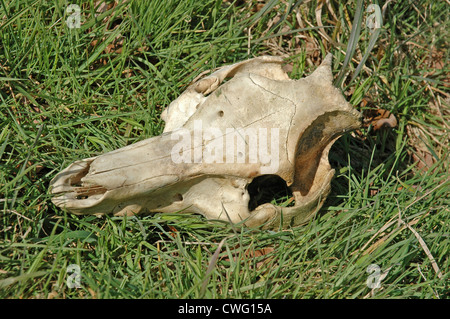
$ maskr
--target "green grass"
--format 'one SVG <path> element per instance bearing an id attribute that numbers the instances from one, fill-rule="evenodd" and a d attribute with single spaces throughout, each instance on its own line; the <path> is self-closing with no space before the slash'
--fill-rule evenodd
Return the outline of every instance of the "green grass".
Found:
<path id="1" fill-rule="evenodd" d="M 269 1 L 257 11 L 257 1 L 128 1 L 96 16 L 92 2 L 0 0 L 0 298 L 449 298 L 450 259 L 449 174 L 448 5 L 443 1 L 392 1 L 385 5 L 382 28 L 374 36 L 366 26 L 368 0 L 359 10 L 355 1 L 342 2 L 330 1 L 332 11 L 324 4 L 321 10 L 322 29 L 316 18 L 317 2 Z M 75 160 L 100 154 L 160 134 L 164 126 L 158 114 L 201 73 L 222 65 L 265 54 L 283 55 L 292 67 L 291 78 L 301 78 L 314 70 L 327 51 L 334 54 L 333 71 L 337 83 L 354 107 L 364 112 L 363 98 L 369 98 L 379 108 L 392 112 L 398 120 L 397 128 L 374 131 L 370 125 L 337 141 L 330 153 L 330 162 L 336 170 L 332 191 L 320 213 L 307 225 L 278 231 L 265 231 L 245 228 L 235 229 L 224 223 L 207 223 L 201 215 L 159 214 L 129 218 L 76 216 L 60 211 L 49 201 L 48 184 L 54 175 Z M 69 3 L 81 4 L 81 29 L 69 29 L 65 22 L 69 14 L 64 11 Z M 376 290 L 366 286 L 371 275 L 366 269 L 372 264 L 389 271 Z M 82 287 L 69 289 L 67 267 L 72 264 L 80 265 Z"/>

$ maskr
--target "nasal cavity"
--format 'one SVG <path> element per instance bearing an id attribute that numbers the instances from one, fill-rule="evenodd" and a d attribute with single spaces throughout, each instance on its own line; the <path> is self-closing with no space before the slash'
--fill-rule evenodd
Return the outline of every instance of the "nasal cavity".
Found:
<path id="1" fill-rule="evenodd" d="M 252 211 L 259 206 L 266 203 L 271 203 L 275 205 L 286 205 L 292 202 L 292 193 L 286 183 L 284 179 L 277 175 L 268 174 L 259 176 L 253 179 L 251 183 L 247 185 L 247 188 L 250 198 L 248 206 L 250 211 Z"/>

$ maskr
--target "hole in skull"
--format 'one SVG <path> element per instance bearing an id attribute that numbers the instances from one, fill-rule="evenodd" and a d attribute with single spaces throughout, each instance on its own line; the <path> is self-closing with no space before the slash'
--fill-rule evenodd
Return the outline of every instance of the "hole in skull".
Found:
<path id="1" fill-rule="evenodd" d="M 87 186 L 77 187 L 73 191 L 77 194 L 76 197 L 77 200 L 81 200 L 88 199 L 90 196 L 95 195 L 103 194 L 107 192 L 107 189 L 99 185 L 95 185 L 91 186 Z"/>
<path id="2" fill-rule="evenodd" d="M 182 201 L 183 199 L 183 198 L 182 194 L 178 193 L 174 195 L 173 198 L 174 201 Z"/>
<path id="3" fill-rule="evenodd" d="M 250 197 L 249 204 L 249 210 L 252 211 L 259 206 L 265 203 L 271 203 L 276 205 L 287 201 L 293 196 L 291 191 L 284 180 L 277 175 L 264 175 L 254 178 L 250 184 L 247 185 L 247 189 Z"/>

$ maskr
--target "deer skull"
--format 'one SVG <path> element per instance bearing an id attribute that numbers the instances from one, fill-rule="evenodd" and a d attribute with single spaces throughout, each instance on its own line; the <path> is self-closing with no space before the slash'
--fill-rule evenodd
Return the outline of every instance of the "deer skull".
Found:
<path id="1" fill-rule="evenodd" d="M 331 57 L 330 53 L 309 77 L 294 81 L 282 70 L 282 58 L 265 56 L 248 60 L 224 67 L 191 85 L 163 111 L 162 118 L 165 122 L 165 130 L 162 134 L 99 156 L 76 161 L 55 176 L 51 183 L 52 200 L 55 205 L 77 214 L 113 214 L 118 215 L 157 212 L 185 212 L 202 214 L 208 219 L 217 219 L 254 227 L 272 228 L 306 223 L 320 208 L 330 190 L 330 183 L 334 173 L 328 162 L 328 153 L 334 141 L 346 132 L 358 128 L 360 124 L 360 114 L 347 103 L 340 91 L 332 85 Z M 264 194 L 275 189 L 285 190 L 293 198 L 294 206 L 282 207 L 264 201 Z"/>

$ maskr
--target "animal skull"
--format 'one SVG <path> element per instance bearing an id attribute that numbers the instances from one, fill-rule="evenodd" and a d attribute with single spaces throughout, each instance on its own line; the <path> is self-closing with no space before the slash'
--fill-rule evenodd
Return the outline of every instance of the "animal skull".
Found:
<path id="1" fill-rule="evenodd" d="M 330 190 L 330 183 L 334 173 L 328 162 L 328 153 L 334 141 L 347 131 L 359 128 L 361 115 L 347 103 L 340 91 L 332 85 L 331 62 L 332 57 L 330 53 L 318 68 L 308 77 L 298 80 L 291 80 L 282 68 L 282 58 L 263 56 L 227 66 L 189 86 L 186 91 L 163 111 L 162 118 L 166 124 L 162 134 L 99 156 L 76 161 L 55 176 L 51 183 L 54 204 L 76 214 L 113 214 L 118 215 L 157 212 L 186 212 L 202 214 L 208 219 L 217 219 L 237 223 L 242 222 L 251 227 L 273 228 L 306 223 L 320 208 Z M 282 207 L 258 200 L 268 189 L 288 187 L 296 204 L 290 207 Z"/>

